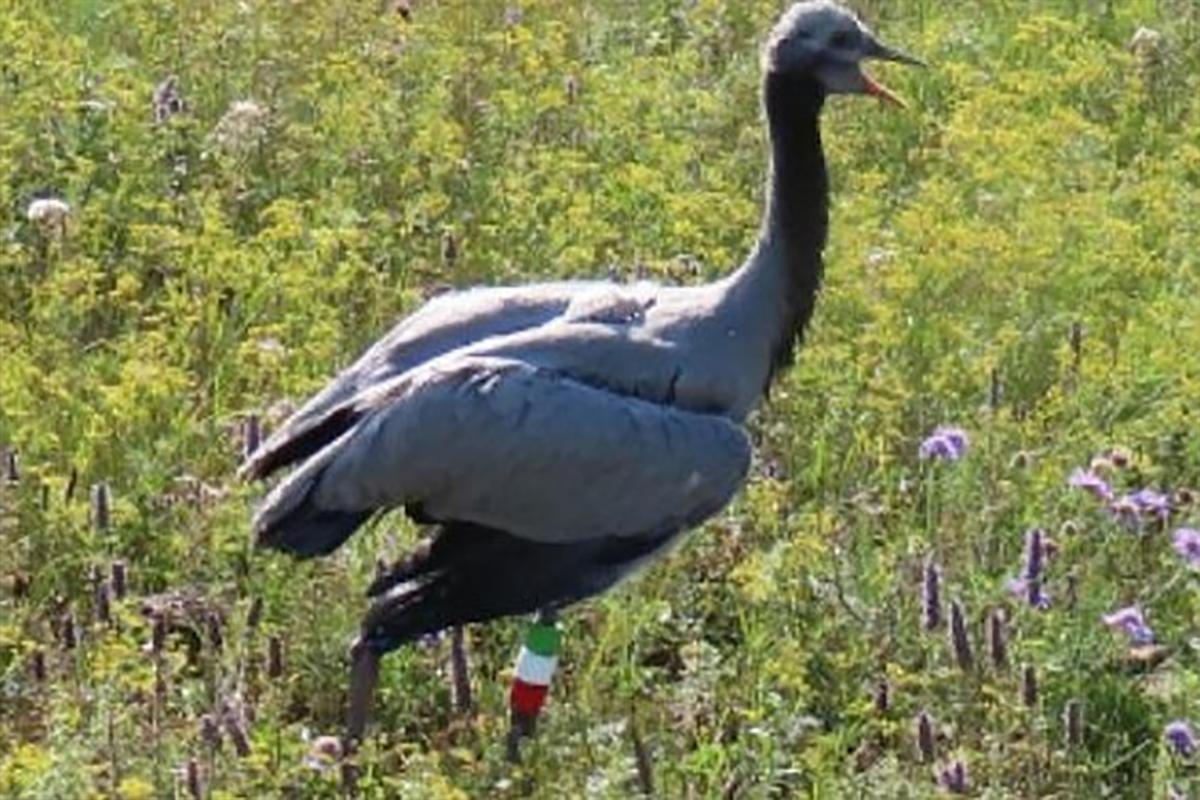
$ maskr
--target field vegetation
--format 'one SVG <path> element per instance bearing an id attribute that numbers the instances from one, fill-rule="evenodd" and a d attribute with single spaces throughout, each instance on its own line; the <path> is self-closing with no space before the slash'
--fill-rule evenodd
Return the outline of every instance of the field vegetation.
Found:
<path id="1" fill-rule="evenodd" d="M 926 71 L 878 70 L 912 105 L 902 112 L 862 98 L 831 101 L 824 123 L 835 197 L 826 287 L 802 355 L 752 422 L 759 451 L 750 484 L 729 510 L 632 583 L 567 615 L 564 657 L 542 725 L 519 768 L 505 762 L 506 691 L 521 621 L 468 629 L 476 712 L 467 718 L 452 708 L 445 641 L 413 646 L 386 659 L 372 735 L 353 761 L 363 797 L 627 797 L 652 784 L 658 797 L 1197 797 L 1200 781 L 1185 723 L 1200 719 L 1200 591 L 1190 530 L 1200 518 L 1200 7 L 1191 0 L 863 0 L 856 5 L 885 39 L 928 60 Z M 756 233 L 766 152 L 758 96 L 759 42 L 780 9 L 776 0 L 323 0 L 293 1 L 6 0 L 0 19 L 0 554 L 0 795 L 6 798 L 339 796 L 344 774 L 318 740 L 341 729 L 347 653 L 378 558 L 398 558 L 422 533 L 394 514 L 327 561 L 301 564 L 252 549 L 247 522 L 261 489 L 234 479 L 252 419 L 267 429 L 402 315 L 443 287 L 579 276 L 694 283 L 736 267 Z M 926 444 L 939 425 L 966 432 Z"/>

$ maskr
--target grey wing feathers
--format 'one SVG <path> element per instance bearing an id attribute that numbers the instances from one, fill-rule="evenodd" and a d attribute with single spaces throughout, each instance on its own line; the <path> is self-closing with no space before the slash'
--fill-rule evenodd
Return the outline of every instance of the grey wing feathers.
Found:
<path id="1" fill-rule="evenodd" d="M 429 360 L 481 339 L 538 326 L 562 314 L 575 295 L 594 285 L 586 282 L 563 282 L 520 287 L 502 287 L 467 290 L 436 298 L 402 321 L 296 412 L 252 454 L 240 470 L 242 477 L 261 478 L 282 467 L 313 454 L 328 440 L 327 418 L 332 411 L 372 386 L 383 383 Z"/>
<path id="2" fill-rule="evenodd" d="M 507 531 L 516 536 L 542 542 L 567 542 L 606 536 L 631 536 L 671 531 L 693 525 L 722 508 L 741 484 L 749 464 L 750 445 L 742 429 L 724 416 L 695 413 L 616 394 L 517 361 L 466 356 L 440 360 L 367 392 L 353 406 L 361 418 L 271 493 L 254 523 L 261 543 L 298 553 L 312 552 L 314 532 L 304 526 L 319 515 L 368 515 L 379 509 L 414 503 L 433 519 L 465 521 Z"/>

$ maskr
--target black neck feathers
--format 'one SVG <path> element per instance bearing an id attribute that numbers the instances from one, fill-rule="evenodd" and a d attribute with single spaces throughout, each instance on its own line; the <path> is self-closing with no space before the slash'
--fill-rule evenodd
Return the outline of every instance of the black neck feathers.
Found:
<path id="1" fill-rule="evenodd" d="M 823 272 L 822 254 L 828 231 L 828 178 L 820 135 L 819 120 L 825 97 L 825 91 L 813 77 L 768 71 L 764 83 L 764 103 L 769 126 L 771 149 L 771 174 L 763 235 L 764 243 L 780 254 L 785 280 L 788 316 L 771 351 L 771 377 L 794 360 L 794 351 L 812 315 Z"/>

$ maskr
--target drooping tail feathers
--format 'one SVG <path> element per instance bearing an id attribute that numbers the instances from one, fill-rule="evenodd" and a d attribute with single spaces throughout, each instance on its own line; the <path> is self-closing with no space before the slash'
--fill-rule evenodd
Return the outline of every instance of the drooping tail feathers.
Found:
<path id="1" fill-rule="evenodd" d="M 313 493 L 325 470 L 336 455 L 344 438 L 353 435 L 353 427 L 363 413 L 348 404 L 334 409 L 314 425 L 307 427 L 269 451 L 255 457 L 242 469 L 245 474 L 264 475 L 281 466 L 306 458 L 302 466 L 278 484 L 266 497 L 255 516 L 253 528 L 259 546 L 280 550 L 305 559 L 334 552 L 375 510 L 348 510 L 321 508 L 316 502 Z"/>
<path id="2" fill-rule="evenodd" d="M 363 416 L 364 411 L 352 402 L 346 402 L 333 408 L 315 420 L 300 422 L 294 431 L 290 433 L 288 428 L 279 431 L 253 453 L 239 469 L 239 476 L 245 479 L 262 479 L 281 468 L 310 457 L 354 426 Z"/>

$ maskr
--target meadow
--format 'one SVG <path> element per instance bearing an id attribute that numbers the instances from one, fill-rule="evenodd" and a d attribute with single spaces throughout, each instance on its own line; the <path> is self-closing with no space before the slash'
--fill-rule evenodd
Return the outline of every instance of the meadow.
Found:
<path id="1" fill-rule="evenodd" d="M 1184 722 L 1200 726 L 1200 544 L 1188 538 L 1200 517 L 1200 7 L 1192 0 L 862 0 L 855 5 L 884 39 L 929 61 L 928 70 L 877 69 L 911 105 L 902 111 L 862 98 L 832 100 L 823 126 L 834 192 L 825 289 L 800 357 L 751 422 L 758 451 L 750 483 L 728 510 L 636 580 L 565 615 L 564 657 L 539 731 L 518 767 L 505 761 L 508 682 L 522 621 L 467 629 L 475 713 L 459 714 L 452 703 L 445 640 L 407 648 L 385 659 L 372 733 L 353 763 L 362 797 L 907 797 L 1200 797 L 1200 768 Z M 347 658 L 378 558 L 399 558 L 422 531 L 393 514 L 327 561 L 303 564 L 253 549 L 247 523 L 262 489 L 236 480 L 248 429 L 270 427 L 404 314 L 441 288 L 572 276 L 689 283 L 725 274 L 744 258 L 758 226 L 766 153 L 758 91 L 759 42 L 781 7 L 775 0 L 196 0 L 6 0 L 0 19 L 0 700 L 0 798 L 340 797 L 345 769 L 313 745 L 342 727 Z M 963 430 L 966 440 L 922 444 L 942 425 Z"/>

